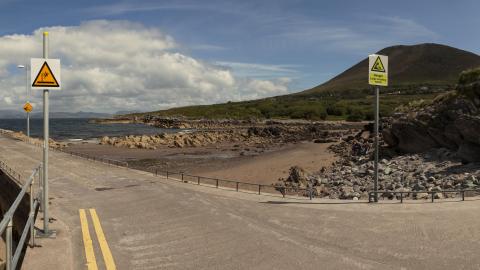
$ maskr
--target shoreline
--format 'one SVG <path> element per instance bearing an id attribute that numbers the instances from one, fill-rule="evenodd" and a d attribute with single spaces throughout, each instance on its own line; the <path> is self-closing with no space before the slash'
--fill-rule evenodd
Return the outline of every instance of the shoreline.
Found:
<path id="1" fill-rule="evenodd" d="M 292 143 L 266 149 L 256 149 L 240 150 L 232 144 L 228 144 L 191 148 L 171 148 L 165 147 L 154 150 L 120 148 L 108 145 L 90 144 L 78 144 L 67 147 L 72 151 L 97 156 L 104 158 L 129 162 L 129 167 L 147 171 L 161 170 L 166 171 L 182 172 L 201 176 L 261 184 L 275 184 L 279 178 L 287 178 L 290 166 L 301 166 L 311 171 L 316 171 L 324 167 L 328 167 L 337 160 L 334 153 L 327 149 L 332 143 L 305 142 Z"/>

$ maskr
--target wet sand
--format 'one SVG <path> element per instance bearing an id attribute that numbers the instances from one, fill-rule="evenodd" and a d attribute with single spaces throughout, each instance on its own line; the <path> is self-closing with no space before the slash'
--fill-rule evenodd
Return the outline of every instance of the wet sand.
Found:
<path id="1" fill-rule="evenodd" d="M 268 184 L 275 183 L 279 178 L 288 176 L 288 171 L 291 166 L 298 165 L 309 171 L 315 171 L 331 165 L 337 158 L 327 150 L 329 143 L 319 144 L 311 142 L 301 142 L 293 144 L 288 144 L 270 149 L 258 148 L 227 144 L 190 148 L 171 148 L 165 147 L 154 150 L 120 148 L 112 146 L 91 143 L 81 144 L 73 144 L 67 150 L 95 156 L 118 160 L 127 161 L 131 167 L 144 170 L 152 171 L 156 169 L 185 173 L 195 175 L 255 183 Z"/>

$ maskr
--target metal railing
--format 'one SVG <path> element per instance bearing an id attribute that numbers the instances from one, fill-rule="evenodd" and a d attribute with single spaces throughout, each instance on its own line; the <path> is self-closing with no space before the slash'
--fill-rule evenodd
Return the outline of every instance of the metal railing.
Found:
<path id="1" fill-rule="evenodd" d="M 70 151 L 64 150 L 65 149 L 60 149 L 50 148 L 56 151 L 66 153 L 72 155 L 70 156 L 75 156 L 83 158 L 89 160 L 97 162 L 105 163 L 105 164 L 118 166 L 123 167 L 128 167 L 128 163 L 124 161 L 115 160 L 101 157 L 92 156 L 87 154 Z"/>
<path id="2" fill-rule="evenodd" d="M 61 148 L 53 147 L 49 145 L 49 149 L 53 151 L 66 153 L 72 155 L 70 156 L 75 156 L 89 160 L 97 162 L 106 163 L 104 164 L 119 166 L 124 167 L 128 167 L 128 163 L 123 161 L 115 160 L 106 158 L 98 157 L 82 153 L 75 152 L 71 151 L 67 151 L 66 149 Z M 18 138 L 11 135 L 15 132 L 7 130 L 0 129 L 0 134 L 2 134 L 14 139 L 20 140 L 29 144 L 39 147 L 43 147 L 43 142 L 26 137 L 24 138 Z"/>
<path id="3" fill-rule="evenodd" d="M 33 249 L 35 245 L 34 240 L 35 236 L 34 227 L 37 209 L 40 205 L 41 199 L 42 163 L 36 167 L 21 189 L 19 193 L 7 212 L 4 215 L 0 223 L 0 236 L 5 232 L 6 248 L 6 270 L 15 270 L 28 235 L 30 236 L 30 245 Z M 12 236 L 14 215 L 19 205 L 28 191 L 29 193 L 29 213 L 27 221 L 26 221 L 20 237 L 16 246 L 15 250 L 13 250 L 13 240 Z M 36 176 L 38 178 L 39 188 L 36 194 L 34 192 L 34 184 Z"/>
<path id="4" fill-rule="evenodd" d="M 368 194 L 369 202 L 374 202 L 375 194 L 381 194 L 383 199 L 385 199 L 386 195 L 390 195 L 387 197 L 395 197 L 400 200 L 400 203 L 403 203 L 403 200 L 411 197 L 413 199 L 418 199 L 418 194 L 427 194 L 427 198 L 429 197 L 432 203 L 434 202 L 436 194 L 442 194 L 444 198 L 446 193 L 447 194 L 451 193 L 456 194 L 461 194 L 461 200 L 464 201 L 465 199 L 465 193 L 480 193 L 480 189 L 461 189 L 459 190 L 453 190 L 431 191 L 370 191 Z"/>
<path id="5" fill-rule="evenodd" d="M 2 161 L 0 161 L 0 167 L 4 173 L 5 173 L 12 177 L 11 178 L 19 184 L 22 184 L 18 181 L 21 179 L 21 174 L 17 172 L 10 167 L 5 163 Z"/>
<path id="6" fill-rule="evenodd" d="M 239 192 L 243 192 L 261 195 L 261 194 L 270 195 L 279 195 L 284 198 L 287 196 L 294 196 L 299 197 L 299 195 L 308 196 L 309 190 L 304 188 L 289 188 L 282 186 L 276 186 L 272 184 L 268 185 L 255 183 L 244 182 L 235 180 L 231 180 L 193 175 L 182 172 L 175 172 L 171 171 L 154 169 L 149 172 L 156 176 L 162 176 L 170 180 L 174 180 L 186 183 L 220 189 L 224 189 Z"/>

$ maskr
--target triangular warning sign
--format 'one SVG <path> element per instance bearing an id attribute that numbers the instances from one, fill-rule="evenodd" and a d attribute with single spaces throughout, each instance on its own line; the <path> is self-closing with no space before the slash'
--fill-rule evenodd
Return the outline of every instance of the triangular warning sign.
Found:
<path id="1" fill-rule="evenodd" d="M 59 85 L 56 79 L 47 62 L 45 61 L 40 70 L 38 74 L 33 82 L 32 86 L 39 87 L 45 86 L 46 87 L 59 87 Z"/>
<path id="2" fill-rule="evenodd" d="M 373 65 L 371 71 L 377 72 L 381 72 L 385 73 L 386 72 L 383 64 L 381 60 L 380 56 L 378 56 Z"/>

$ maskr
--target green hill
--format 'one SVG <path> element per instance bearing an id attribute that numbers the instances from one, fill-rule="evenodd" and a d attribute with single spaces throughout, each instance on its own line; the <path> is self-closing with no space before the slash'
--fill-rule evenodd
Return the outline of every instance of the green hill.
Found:
<path id="1" fill-rule="evenodd" d="M 400 45 L 386 48 L 379 51 L 378 54 L 389 56 L 389 79 L 390 89 L 408 89 L 418 86 L 428 86 L 447 87 L 455 84 L 458 76 L 462 71 L 480 66 L 480 56 L 470 52 L 443 45 L 429 43 L 409 46 Z M 350 68 L 327 82 L 308 90 L 298 93 L 304 95 L 309 95 L 330 92 L 348 92 L 366 89 L 370 89 L 367 82 L 368 64 L 368 58 L 366 58 Z"/>
<path id="2" fill-rule="evenodd" d="M 324 119 L 370 120 L 373 115 L 373 103 L 372 88 L 367 84 L 368 58 L 363 60 L 327 82 L 308 90 L 293 94 L 250 101 L 237 102 L 209 105 L 190 106 L 137 114 L 132 114 L 138 116 L 152 115 L 165 116 L 181 116 L 191 118 L 231 118 L 236 119 L 259 118 Z M 383 49 L 377 53 L 389 56 L 389 87 L 382 89 L 380 109 L 382 115 L 388 115 L 398 106 L 415 101 L 415 103 L 430 102 L 438 94 L 452 89 L 456 83 L 458 76 L 462 71 L 480 66 L 480 56 L 473 53 L 447 46 L 435 44 L 422 44 L 409 46 L 394 46 Z"/>

